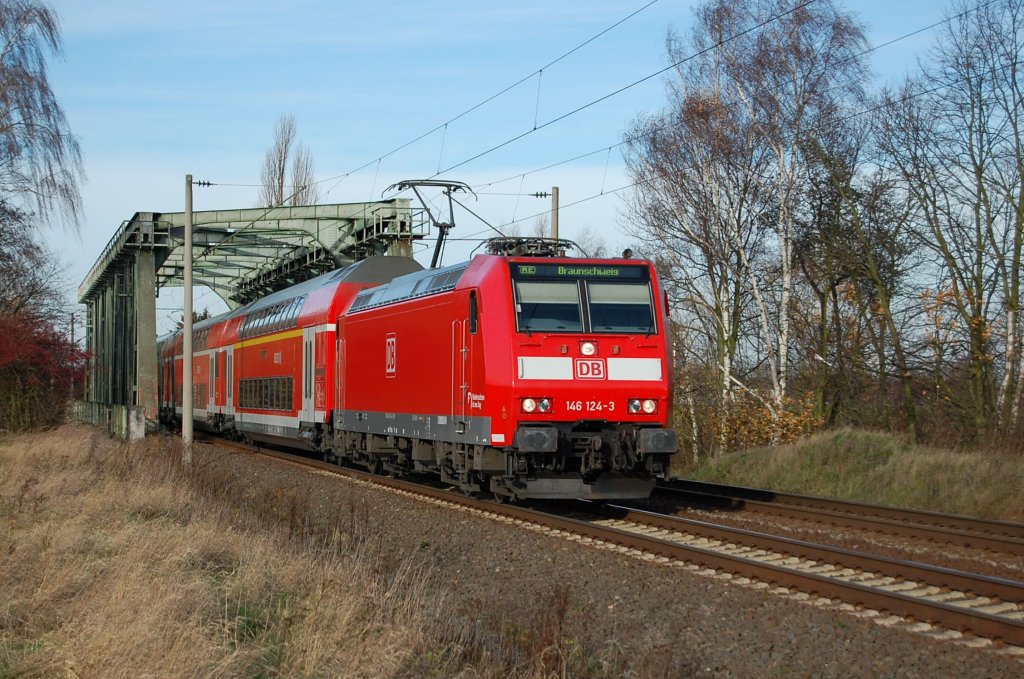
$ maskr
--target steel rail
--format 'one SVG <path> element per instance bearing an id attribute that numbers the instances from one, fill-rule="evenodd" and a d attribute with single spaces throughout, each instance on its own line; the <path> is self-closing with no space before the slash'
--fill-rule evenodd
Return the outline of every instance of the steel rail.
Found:
<path id="1" fill-rule="evenodd" d="M 750 510 L 759 513 L 872 530 L 886 533 L 1024 556 L 1024 524 L 982 519 L 959 515 L 899 508 L 865 503 L 692 481 L 674 481 L 669 485 L 656 486 L 656 492 L 728 510 Z"/>
<path id="2" fill-rule="evenodd" d="M 949 568 L 867 553 L 713 523 L 612 505 L 606 505 L 595 510 L 608 518 L 634 522 L 662 529 L 680 532 L 775 552 L 785 556 L 795 556 L 857 570 L 877 572 L 881 575 L 903 580 L 914 580 L 925 584 L 1024 604 L 1024 582 L 993 576 L 987 576 Z"/>
<path id="3" fill-rule="evenodd" d="M 477 499 L 449 491 L 403 480 L 374 475 L 287 453 L 247 446 L 234 446 L 294 464 L 313 468 L 380 486 L 402 491 L 445 503 L 546 527 L 609 544 L 682 562 L 690 563 L 864 607 L 1024 647 L 1024 621 L 938 601 L 933 601 L 860 583 L 843 580 L 698 546 L 684 544 L 631 531 L 524 507 Z M 1002 584 L 992 582 L 991 588 L 1006 587 L 1005 593 L 1024 591 L 1024 583 L 1006 582 Z M 740 530 L 707 524 L 724 535 Z M 817 546 L 828 554 L 836 553 L 832 548 Z M 644 511 L 646 521 L 659 516 Z M 950 569 L 933 569 L 938 573 Z M 808 555 L 812 545 L 807 543 Z"/>

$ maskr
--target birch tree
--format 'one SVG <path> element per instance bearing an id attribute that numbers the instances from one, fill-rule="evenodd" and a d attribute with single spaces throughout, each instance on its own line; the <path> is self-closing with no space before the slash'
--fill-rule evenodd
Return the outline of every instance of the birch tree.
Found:
<path id="1" fill-rule="evenodd" d="M 764 333 L 775 333 L 768 345 L 775 409 L 780 412 L 787 394 L 790 332 L 790 305 L 794 275 L 793 244 L 801 190 L 809 181 L 809 163 L 802 150 L 804 143 L 832 119 L 833 113 L 847 102 L 860 100 L 868 71 L 862 53 L 866 45 L 863 28 L 854 18 L 829 1 L 809 3 L 789 0 L 761 0 L 736 7 L 742 17 L 741 25 L 763 27 L 740 41 L 729 69 L 734 73 L 736 105 L 747 108 L 773 161 L 773 173 L 759 178 L 765 183 L 764 190 L 772 192 L 775 211 L 774 230 L 779 268 L 778 298 L 770 302 L 756 293 Z M 726 0 L 717 0 L 722 7 L 732 4 Z"/>

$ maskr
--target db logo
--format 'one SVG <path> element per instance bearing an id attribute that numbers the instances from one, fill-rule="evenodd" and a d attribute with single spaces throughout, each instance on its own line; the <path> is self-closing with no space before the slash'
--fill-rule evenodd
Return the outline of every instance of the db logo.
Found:
<path id="1" fill-rule="evenodd" d="M 386 347 L 385 364 L 387 377 L 392 377 L 396 376 L 397 364 L 397 338 L 395 333 L 389 333 L 386 337 Z"/>
<path id="2" fill-rule="evenodd" d="M 606 379 L 605 363 L 604 359 L 585 359 L 577 358 L 574 363 L 575 375 L 576 379 Z"/>

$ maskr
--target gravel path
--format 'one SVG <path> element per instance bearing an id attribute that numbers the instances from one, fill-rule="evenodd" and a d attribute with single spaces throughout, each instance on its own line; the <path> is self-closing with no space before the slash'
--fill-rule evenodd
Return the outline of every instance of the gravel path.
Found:
<path id="1" fill-rule="evenodd" d="M 458 609 L 452 612 L 474 622 L 482 635 L 536 635 L 585 663 L 594 676 L 699 677 L 1015 677 L 1024 675 L 1024 660 L 962 642 L 939 641 L 911 631 L 813 605 L 717 575 L 703 575 L 686 568 L 666 566 L 421 501 L 357 483 L 260 458 L 197 446 L 197 468 L 224 471 L 253 498 L 280 498 L 291 504 L 299 498 L 322 511 L 323 520 L 313 530 L 341 528 L 401 563 L 413 554 L 420 568 L 436 569 Z"/>

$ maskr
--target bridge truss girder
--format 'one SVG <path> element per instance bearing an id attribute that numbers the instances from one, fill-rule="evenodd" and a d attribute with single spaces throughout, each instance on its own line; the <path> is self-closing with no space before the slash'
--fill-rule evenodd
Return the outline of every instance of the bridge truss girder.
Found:
<path id="1" fill-rule="evenodd" d="M 193 212 L 193 284 L 209 287 L 233 309 L 273 292 L 374 254 L 412 255 L 412 241 L 427 237 L 429 228 L 419 212 L 412 209 L 408 198 L 377 202 Z M 91 359 L 87 381 L 87 400 L 104 404 L 142 407 L 149 422 L 157 418 L 156 367 L 156 298 L 162 288 L 183 285 L 184 213 L 138 212 L 118 229 L 78 289 L 79 302 L 87 306 L 86 343 Z"/>

